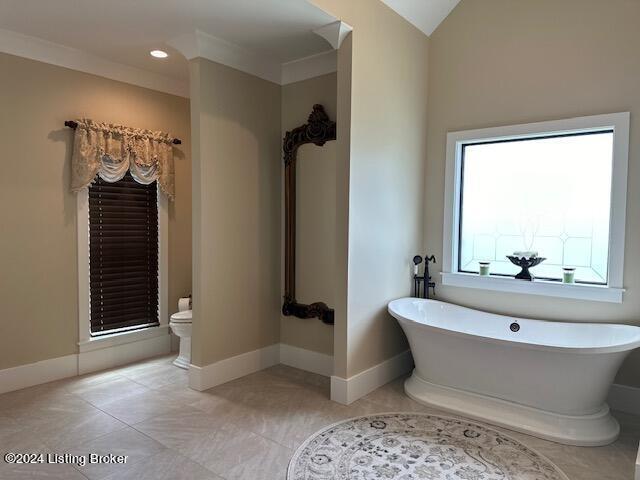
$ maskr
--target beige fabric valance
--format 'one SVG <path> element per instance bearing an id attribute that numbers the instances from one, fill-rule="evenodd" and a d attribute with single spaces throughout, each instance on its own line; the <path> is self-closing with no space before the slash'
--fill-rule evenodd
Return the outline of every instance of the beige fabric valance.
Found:
<path id="1" fill-rule="evenodd" d="M 166 133 L 135 129 L 118 125 L 100 123 L 87 119 L 78 120 L 74 140 L 72 168 L 71 190 L 76 192 L 90 184 L 97 174 L 106 182 L 115 182 L 123 178 L 128 169 L 136 181 L 142 184 L 149 184 L 157 180 L 161 189 L 170 199 L 174 199 L 175 189 L 172 137 Z"/>

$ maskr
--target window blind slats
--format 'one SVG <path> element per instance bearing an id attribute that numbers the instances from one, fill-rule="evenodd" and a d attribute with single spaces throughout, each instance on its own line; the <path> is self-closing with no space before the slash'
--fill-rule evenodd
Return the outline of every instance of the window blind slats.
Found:
<path id="1" fill-rule="evenodd" d="M 138 184 L 129 173 L 117 183 L 108 183 L 98 177 L 89 189 L 89 231 L 91 334 L 95 335 L 117 329 L 125 329 L 158 324 L 158 222 L 157 187 L 155 182 L 149 185 Z"/>

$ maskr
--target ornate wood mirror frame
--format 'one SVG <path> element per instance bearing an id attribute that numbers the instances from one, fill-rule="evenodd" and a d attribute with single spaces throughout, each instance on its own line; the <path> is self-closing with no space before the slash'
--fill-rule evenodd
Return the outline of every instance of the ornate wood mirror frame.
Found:
<path id="1" fill-rule="evenodd" d="M 334 310 L 322 302 L 316 302 L 309 305 L 298 303 L 295 295 L 296 275 L 296 170 L 297 150 L 302 145 L 311 143 L 321 147 L 328 141 L 336 139 L 336 123 L 330 120 L 322 105 L 316 104 L 308 118 L 307 123 L 286 133 L 283 142 L 283 148 L 285 167 L 285 290 L 282 311 L 285 316 L 295 316 L 301 318 L 318 318 L 328 324 L 334 324 Z"/>

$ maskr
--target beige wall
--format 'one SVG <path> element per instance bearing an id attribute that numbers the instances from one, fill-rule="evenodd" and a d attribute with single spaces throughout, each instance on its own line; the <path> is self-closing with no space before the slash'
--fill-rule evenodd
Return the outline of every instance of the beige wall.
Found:
<path id="1" fill-rule="evenodd" d="M 176 147 L 176 200 L 169 211 L 169 307 L 173 309 L 178 297 L 191 291 L 191 187 L 189 103 L 186 99 L 22 58 L 0 54 L 0 136 L 3 172 L 0 176 L 0 300 L 1 309 L 0 336 L 3 340 L 0 350 L 0 369 L 76 353 L 78 338 L 78 306 L 76 196 L 69 191 L 72 130 L 63 127 L 64 121 L 84 116 L 107 122 L 119 123 L 135 127 L 167 131 L 184 140 L 183 145 Z"/>
<path id="2" fill-rule="evenodd" d="M 636 251 L 640 238 L 640 126 L 636 119 L 640 114 L 640 27 L 640 2 L 621 0 L 537 0 L 463 0 L 432 35 L 429 56 L 429 111 L 426 216 L 426 244 L 428 252 L 435 253 L 441 266 L 446 132 L 450 131 L 540 121 L 585 115 L 627 111 L 632 112 L 629 162 L 624 285 L 627 289 L 622 305 L 594 302 L 549 298 L 438 286 L 438 298 L 455 303 L 496 312 L 544 319 L 613 322 L 640 324 L 640 259 Z M 636 354 L 624 366 L 616 381 L 640 387 L 640 354 Z"/>
<path id="3" fill-rule="evenodd" d="M 281 174 L 280 145 L 280 86 L 256 77 L 204 59 L 191 60 L 191 101 L 193 152 L 193 189 L 194 317 L 192 347 L 192 363 L 201 366 L 279 342 L 280 300 L 280 208 Z"/>
<path id="4" fill-rule="evenodd" d="M 338 179 L 338 188 L 348 182 L 348 219 L 348 234 L 344 232 L 338 217 L 338 242 L 347 238 L 348 250 L 346 255 L 338 249 L 337 258 L 348 256 L 346 320 L 337 310 L 336 323 L 336 376 L 350 377 L 407 349 L 406 340 L 397 324 L 387 313 L 386 306 L 390 300 L 411 294 L 410 259 L 423 249 L 423 208 L 424 166 L 426 157 L 427 84 L 428 38 L 381 2 L 369 0 L 313 0 L 316 5 L 353 26 L 351 41 L 343 45 L 339 53 L 338 88 L 338 128 L 340 133 L 342 118 L 350 116 L 350 140 L 342 139 L 338 135 L 339 165 L 348 165 L 349 170 Z M 342 359 L 338 350 L 340 341 L 346 346 L 346 355 Z M 345 69 L 341 60 L 351 56 L 351 69 Z M 343 80 L 350 77 L 350 96 Z M 343 158 L 343 148 L 349 152 L 349 158 Z M 343 281 L 340 270 L 337 281 Z M 348 104 L 350 112 L 344 110 Z"/>
<path id="5" fill-rule="evenodd" d="M 309 304 L 318 301 L 323 301 L 333 308 L 335 303 L 336 175 L 336 141 L 331 141 L 321 147 L 310 144 L 302 146 L 298 151 L 296 173 L 297 177 L 296 254 L 296 292 L 298 301 Z M 336 113 L 337 75 L 334 73 L 282 86 L 282 134 L 305 123 L 314 104 L 322 104 L 330 118 L 335 121 Z M 315 319 L 302 319 L 282 316 L 279 336 L 282 343 L 322 353 L 333 355 L 333 326 L 327 325 Z"/>

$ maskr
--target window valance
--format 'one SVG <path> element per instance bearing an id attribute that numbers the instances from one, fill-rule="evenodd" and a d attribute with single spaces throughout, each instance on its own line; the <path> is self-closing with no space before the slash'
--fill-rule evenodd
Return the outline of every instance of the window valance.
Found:
<path id="1" fill-rule="evenodd" d="M 160 188 L 170 199 L 174 199 L 175 189 L 173 154 L 173 137 L 166 133 L 155 131 L 135 129 L 123 126 L 96 122 L 89 119 L 79 119 L 75 131 L 72 164 L 71 190 L 76 192 L 92 183 L 97 174 L 107 182 L 118 182 L 129 170 L 136 183 L 149 184 L 157 180 Z"/>

